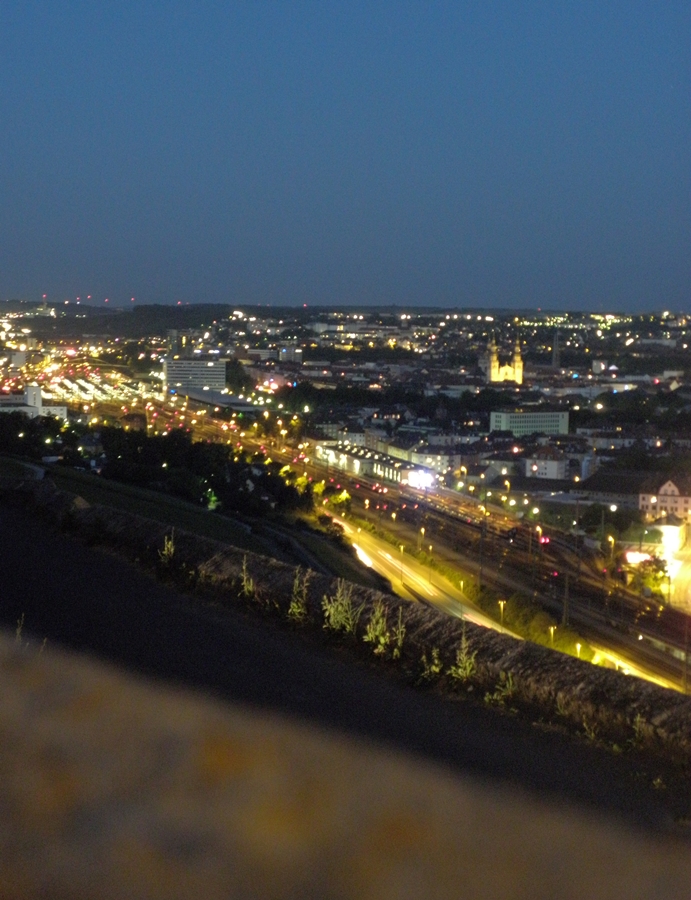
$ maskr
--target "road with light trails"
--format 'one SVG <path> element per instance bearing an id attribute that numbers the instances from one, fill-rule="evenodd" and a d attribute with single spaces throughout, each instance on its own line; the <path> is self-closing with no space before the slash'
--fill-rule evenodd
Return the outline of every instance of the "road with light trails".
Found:
<path id="1" fill-rule="evenodd" d="M 356 550 L 359 559 L 389 580 L 395 593 L 407 600 L 418 601 L 422 598 L 451 615 L 462 618 L 475 624 L 508 634 L 518 639 L 523 639 L 497 623 L 469 604 L 463 593 L 437 572 L 426 567 L 409 556 L 396 551 L 390 544 L 370 533 L 354 527 L 340 517 L 334 517 L 341 524 Z M 637 664 L 625 654 L 591 641 L 588 641 L 595 652 L 595 664 L 608 664 L 623 672 L 657 684 L 663 687 L 678 690 L 678 684 Z"/>
<path id="2" fill-rule="evenodd" d="M 670 680 L 641 668 L 635 663 L 625 656 L 610 649 L 589 641 L 591 647 L 595 653 L 594 664 L 601 664 L 600 660 L 603 659 L 608 661 L 614 665 L 616 669 L 628 675 L 632 675 L 663 687 L 675 690 L 679 690 L 678 684 Z"/>
<path id="3" fill-rule="evenodd" d="M 396 594 L 407 600 L 428 602 L 449 614 L 481 626 L 490 628 L 520 638 L 485 615 L 469 603 L 461 591 L 449 582 L 438 572 L 430 569 L 409 556 L 395 550 L 390 544 L 370 533 L 354 527 L 345 520 L 333 517 L 341 524 L 356 550 L 359 559 L 389 580 Z"/>

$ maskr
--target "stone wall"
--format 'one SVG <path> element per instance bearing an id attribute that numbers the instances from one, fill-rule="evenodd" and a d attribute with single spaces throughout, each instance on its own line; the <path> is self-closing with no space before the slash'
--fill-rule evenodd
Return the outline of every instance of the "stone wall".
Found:
<path id="1" fill-rule="evenodd" d="M 688 846 L 671 838 L 657 839 L 586 811 L 541 802 L 516 791 L 457 776 L 402 755 L 176 690 L 148 684 L 95 662 L 49 648 L 42 653 L 22 647 L 0 631 L 0 895 L 6 900 L 107 898 L 111 900 L 181 900 L 185 898 L 263 900 L 399 900 L 403 898 L 509 898 L 513 900 L 575 900 L 582 897 L 687 900 L 691 874 Z"/>

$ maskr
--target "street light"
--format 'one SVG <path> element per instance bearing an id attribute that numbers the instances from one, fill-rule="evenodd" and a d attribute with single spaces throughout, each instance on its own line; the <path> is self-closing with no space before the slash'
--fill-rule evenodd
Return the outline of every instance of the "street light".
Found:
<path id="1" fill-rule="evenodd" d="M 610 555 L 610 559 L 613 563 L 614 557 L 615 538 L 611 535 L 607 535 L 607 539 L 610 543 L 611 547 Z"/>
<path id="2" fill-rule="evenodd" d="M 425 533 L 425 528 L 421 526 L 420 531 L 418 538 L 418 553 L 421 549 L 422 541 L 424 537 Z"/>
<path id="3" fill-rule="evenodd" d="M 550 625 L 549 628 L 550 633 L 551 645 L 553 648 L 554 644 L 554 633 L 556 629 L 556 625 Z"/>
<path id="4" fill-rule="evenodd" d="M 605 509 L 603 505 L 601 513 L 601 540 L 603 540 L 605 536 Z M 616 504 L 610 504 L 609 509 L 612 513 L 616 512 L 618 508 Z"/>
<path id="5" fill-rule="evenodd" d="M 500 608 L 500 623 L 502 630 L 503 628 L 504 616 L 504 609 L 506 602 L 505 600 L 500 600 L 499 599 L 498 604 Z"/>
<path id="6" fill-rule="evenodd" d="M 577 656 L 580 660 L 581 647 L 581 643 L 578 643 L 577 641 L 576 646 L 577 652 Z"/>

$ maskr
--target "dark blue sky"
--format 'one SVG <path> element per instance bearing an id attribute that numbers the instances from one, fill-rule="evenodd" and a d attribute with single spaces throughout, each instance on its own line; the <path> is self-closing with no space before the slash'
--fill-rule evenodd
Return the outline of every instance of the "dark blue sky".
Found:
<path id="1" fill-rule="evenodd" d="M 301 2 L 209 2 L 92 2 L 8 0 L 0 9 L 0 298 L 63 299 L 77 296 L 136 302 L 383 303 L 636 310 L 690 307 L 691 209 L 691 4 L 686 0 L 431 2 Z"/>

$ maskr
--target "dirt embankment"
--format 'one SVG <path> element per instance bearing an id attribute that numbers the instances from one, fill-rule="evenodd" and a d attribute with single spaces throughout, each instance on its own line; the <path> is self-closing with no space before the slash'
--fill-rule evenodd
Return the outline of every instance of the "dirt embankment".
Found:
<path id="1" fill-rule="evenodd" d="M 691 752 L 691 699 L 675 692 L 589 664 L 545 648 L 460 621 L 428 607 L 312 573 L 306 573 L 272 559 L 178 530 L 173 533 L 160 523 L 109 508 L 88 505 L 82 498 L 57 490 L 50 481 L 1 487 L 6 502 L 30 507 L 90 543 L 107 546 L 185 588 L 199 592 L 223 606 L 243 604 L 336 640 L 359 656 L 365 655 L 404 672 L 412 681 L 436 686 L 441 692 L 467 693 L 484 699 L 486 703 L 528 712 L 533 717 L 560 724 L 615 745 L 655 746 L 682 759 Z"/>

